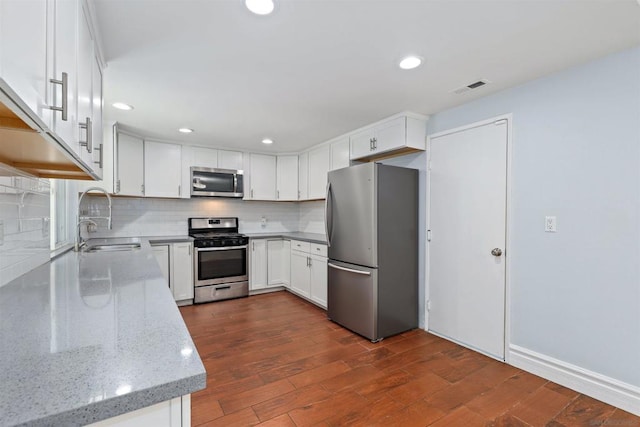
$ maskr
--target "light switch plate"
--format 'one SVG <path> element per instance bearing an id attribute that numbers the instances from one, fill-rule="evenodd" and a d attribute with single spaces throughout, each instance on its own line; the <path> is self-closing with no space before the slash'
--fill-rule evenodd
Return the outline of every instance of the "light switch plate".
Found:
<path id="1" fill-rule="evenodd" d="M 556 232 L 557 230 L 557 220 L 556 216 L 545 216 L 545 232 Z"/>

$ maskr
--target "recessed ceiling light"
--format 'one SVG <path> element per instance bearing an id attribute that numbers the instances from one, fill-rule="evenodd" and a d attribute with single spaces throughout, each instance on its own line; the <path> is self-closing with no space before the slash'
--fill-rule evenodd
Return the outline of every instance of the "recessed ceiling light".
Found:
<path id="1" fill-rule="evenodd" d="M 268 138 L 266 138 L 262 140 L 262 143 L 267 144 L 272 144 L 273 142 L 273 140 Z"/>
<path id="2" fill-rule="evenodd" d="M 193 129 L 182 127 L 184 128 L 179 128 L 178 131 L 182 133 L 192 133 L 193 131 Z"/>
<path id="3" fill-rule="evenodd" d="M 403 69 L 407 70 L 416 68 L 422 64 L 423 60 L 423 59 L 417 56 L 407 56 L 400 61 L 399 66 L 402 70 Z"/>
<path id="4" fill-rule="evenodd" d="M 129 111 L 134 109 L 134 107 L 128 104 L 120 102 L 116 102 L 111 105 L 117 109 Z"/>
<path id="5" fill-rule="evenodd" d="M 274 8 L 274 2 L 271 0 L 245 0 L 245 4 L 248 9 L 252 12 L 259 15 L 267 15 L 273 12 Z"/>

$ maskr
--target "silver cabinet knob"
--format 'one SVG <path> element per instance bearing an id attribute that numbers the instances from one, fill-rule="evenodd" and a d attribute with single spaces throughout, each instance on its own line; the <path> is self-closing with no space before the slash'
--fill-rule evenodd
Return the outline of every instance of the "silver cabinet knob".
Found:
<path id="1" fill-rule="evenodd" d="M 491 254 L 494 256 L 501 256 L 502 254 L 502 250 L 499 248 L 495 248 L 491 250 Z"/>

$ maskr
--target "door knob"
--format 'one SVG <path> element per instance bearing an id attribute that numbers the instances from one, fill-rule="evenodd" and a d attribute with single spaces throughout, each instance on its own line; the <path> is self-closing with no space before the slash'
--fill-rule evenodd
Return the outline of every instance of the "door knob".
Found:
<path id="1" fill-rule="evenodd" d="M 499 248 L 495 248 L 491 250 L 491 254 L 494 256 L 501 256 L 502 254 L 502 250 Z"/>

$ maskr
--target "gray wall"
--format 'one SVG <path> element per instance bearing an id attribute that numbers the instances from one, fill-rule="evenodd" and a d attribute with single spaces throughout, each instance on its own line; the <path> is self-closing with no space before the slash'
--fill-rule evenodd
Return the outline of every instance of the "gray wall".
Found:
<path id="1" fill-rule="evenodd" d="M 430 134 L 507 113 L 513 113 L 512 209 L 511 343 L 635 386 L 640 386 L 640 49 L 634 48 L 498 93 L 434 115 L 428 123 Z M 544 233 L 543 228 L 545 214 L 558 217 L 557 233 Z"/>

